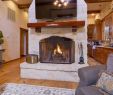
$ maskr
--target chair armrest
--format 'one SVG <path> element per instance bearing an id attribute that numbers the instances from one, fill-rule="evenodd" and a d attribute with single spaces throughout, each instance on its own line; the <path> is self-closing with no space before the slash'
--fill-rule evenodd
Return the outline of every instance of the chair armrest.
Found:
<path id="1" fill-rule="evenodd" d="M 97 81 L 99 77 L 99 72 L 102 71 L 106 70 L 106 66 L 104 65 L 98 65 L 94 66 L 90 66 L 82 68 L 81 68 L 78 70 L 78 74 L 80 79 L 79 87 L 83 86 L 87 86 L 94 85 Z"/>

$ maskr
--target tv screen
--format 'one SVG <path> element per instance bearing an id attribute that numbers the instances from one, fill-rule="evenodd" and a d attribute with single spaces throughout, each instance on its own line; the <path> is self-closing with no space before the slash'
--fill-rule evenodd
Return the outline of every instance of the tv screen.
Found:
<path id="1" fill-rule="evenodd" d="M 60 7 L 56 6 L 53 4 L 55 0 L 36 0 L 35 5 L 36 3 L 36 18 L 39 19 L 50 19 L 65 18 L 76 17 L 77 13 L 77 0 L 69 0 L 69 2 L 67 6 L 62 6 Z M 57 0 L 59 1 L 61 0 Z"/>

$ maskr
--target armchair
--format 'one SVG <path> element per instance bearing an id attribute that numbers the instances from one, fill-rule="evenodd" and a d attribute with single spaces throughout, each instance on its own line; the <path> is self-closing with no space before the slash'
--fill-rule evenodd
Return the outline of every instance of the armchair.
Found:
<path id="1" fill-rule="evenodd" d="M 78 70 L 78 74 L 80 79 L 80 82 L 78 87 L 76 91 L 76 94 L 74 95 L 110 95 L 106 93 L 101 91 L 100 89 L 95 86 L 94 86 L 98 80 L 99 78 L 99 74 L 101 71 L 105 71 L 105 70 L 111 73 L 113 73 L 113 68 L 112 70 L 113 66 L 113 54 L 109 54 L 107 61 L 107 64 L 106 62 L 107 65 L 102 65 L 90 66 L 82 68 Z"/>
<path id="2" fill-rule="evenodd" d="M 102 65 L 97 65 L 95 66 L 90 66 L 82 68 L 78 70 L 78 74 L 80 79 L 80 82 L 78 88 L 77 87 L 76 94 L 74 95 L 103 95 L 99 90 L 99 89 L 94 86 L 91 85 L 95 85 L 99 77 L 99 72 L 104 71 L 102 70 L 106 70 L 106 66 Z"/>

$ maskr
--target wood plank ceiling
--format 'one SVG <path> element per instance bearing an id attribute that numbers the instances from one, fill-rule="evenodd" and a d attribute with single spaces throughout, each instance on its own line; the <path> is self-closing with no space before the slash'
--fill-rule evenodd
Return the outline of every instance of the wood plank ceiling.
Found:
<path id="1" fill-rule="evenodd" d="M 85 0 L 88 6 L 88 12 L 86 13 L 90 14 L 94 13 L 92 14 L 100 13 L 103 6 L 103 2 L 105 5 L 105 2 L 107 6 L 108 2 L 112 2 L 112 0 Z"/>

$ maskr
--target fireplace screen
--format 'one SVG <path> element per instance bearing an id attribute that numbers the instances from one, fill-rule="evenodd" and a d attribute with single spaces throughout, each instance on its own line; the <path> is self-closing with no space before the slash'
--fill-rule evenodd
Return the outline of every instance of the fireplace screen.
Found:
<path id="1" fill-rule="evenodd" d="M 42 39 L 39 44 L 40 44 L 39 46 L 41 47 L 39 48 L 40 54 L 40 62 L 43 63 L 49 63 L 64 64 L 70 64 L 75 62 L 75 42 L 71 39 L 63 37 L 53 36 L 50 37 L 45 39 Z"/>

